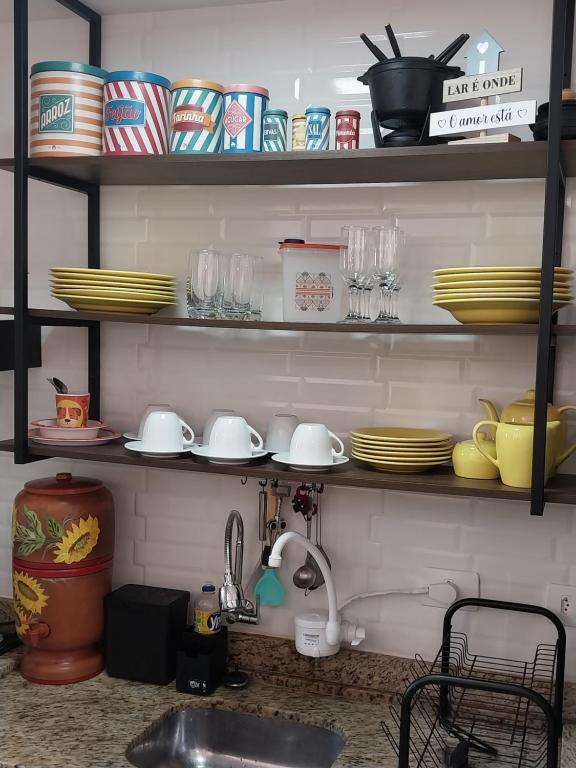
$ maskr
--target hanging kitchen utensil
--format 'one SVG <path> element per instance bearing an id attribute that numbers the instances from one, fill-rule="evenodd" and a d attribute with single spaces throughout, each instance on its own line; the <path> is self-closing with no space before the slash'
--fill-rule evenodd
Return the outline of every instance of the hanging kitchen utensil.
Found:
<path id="1" fill-rule="evenodd" d="M 376 45 L 373 42 L 365 33 L 361 33 L 360 38 L 366 46 L 373 54 L 379 61 L 384 61 L 388 58 L 380 48 Z"/>
<path id="2" fill-rule="evenodd" d="M 439 54 L 435 57 L 435 61 L 446 65 L 456 54 L 460 50 L 470 37 L 469 34 L 462 33 Z"/>
<path id="3" fill-rule="evenodd" d="M 386 32 L 391 46 L 396 58 L 400 58 L 402 55 L 396 38 L 391 25 L 387 24 L 385 27 Z"/>
<path id="4" fill-rule="evenodd" d="M 323 492 L 323 486 L 315 487 L 316 525 L 316 546 L 325 558 L 330 570 L 331 568 L 331 562 L 322 545 L 322 511 L 320 505 L 320 496 Z"/>
<path id="5" fill-rule="evenodd" d="M 272 488 L 267 494 L 266 506 L 268 507 L 268 500 L 272 499 L 273 507 L 273 519 L 267 522 L 267 531 L 268 545 L 264 547 L 262 555 L 264 571 L 256 583 L 254 591 L 257 600 L 261 606 L 279 607 L 285 600 L 285 589 L 278 575 L 278 569 L 267 567 L 269 554 L 282 528 L 282 522 L 286 528 L 285 522 L 280 517 L 282 498 L 275 493 L 275 488 Z M 268 554 L 264 560 L 266 549 Z M 270 514 L 267 508 L 266 515 Z"/>
<path id="6" fill-rule="evenodd" d="M 307 590 L 312 588 L 316 580 L 316 573 L 309 561 L 309 556 L 307 552 L 305 563 L 296 570 L 293 576 L 293 583 L 297 588 Z M 312 517 L 311 510 L 307 508 L 306 511 L 301 512 L 305 518 L 307 526 L 306 536 L 309 541 L 311 540 L 312 526 Z M 307 494 L 307 498 L 309 501 L 309 497 Z"/>

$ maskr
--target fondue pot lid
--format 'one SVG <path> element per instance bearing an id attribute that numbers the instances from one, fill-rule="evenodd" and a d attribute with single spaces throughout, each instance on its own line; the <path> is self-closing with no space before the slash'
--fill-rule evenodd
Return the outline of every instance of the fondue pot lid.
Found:
<path id="1" fill-rule="evenodd" d="M 73 477 L 71 473 L 59 473 L 54 477 L 42 478 L 25 483 L 25 489 L 32 493 L 40 495 L 67 495 L 91 493 L 102 488 L 104 484 L 100 481 L 95 479 L 77 476 Z"/>

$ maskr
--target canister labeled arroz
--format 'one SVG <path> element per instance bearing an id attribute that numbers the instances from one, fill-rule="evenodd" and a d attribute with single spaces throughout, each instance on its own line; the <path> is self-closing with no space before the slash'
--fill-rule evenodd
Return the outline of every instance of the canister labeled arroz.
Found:
<path id="1" fill-rule="evenodd" d="M 263 151 L 268 152 L 282 152 L 286 151 L 287 141 L 287 123 L 288 115 L 285 110 L 277 109 L 272 110 L 266 110 L 263 117 Z"/>
<path id="2" fill-rule="evenodd" d="M 354 110 L 341 110 L 336 113 L 335 144 L 336 150 L 358 149 L 359 145 L 360 112 Z"/>
<path id="3" fill-rule="evenodd" d="M 306 148 L 306 115 L 302 113 L 299 113 L 292 116 L 292 151 L 304 151 Z"/>
<path id="4" fill-rule="evenodd" d="M 227 153 L 258 151 L 262 151 L 262 131 L 263 115 L 268 105 L 269 95 L 268 90 L 260 86 L 240 84 L 226 86 L 224 93 L 224 136 L 223 151 Z"/>
<path id="5" fill-rule="evenodd" d="M 116 71 L 108 74 L 104 88 L 104 154 L 109 155 L 159 155 L 168 153 L 168 133 L 170 93 L 170 81 L 162 76 L 152 73 L 136 71 Z"/>
<path id="6" fill-rule="evenodd" d="M 306 110 L 306 150 L 311 151 L 328 150 L 329 146 L 329 138 L 330 120 L 331 112 L 327 107 L 317 106 L 309 106 Z"/>
<path id="7" fill-rule="evenodd" d="M 223 86 L 215 82 L 197 79 L 176 80 L 172 85 L 171 113 L 170 153 L 177 154 L 209 153 L 220 152 L 222 148 Z"/>
<path id="8" fill-rule="evenodd" d="M 100 155 L 102 151 L 102 123 L 103 89 L 107 72 L 100 68 L 80 63 L 64 61 L 45 61 L 32 65 L 31 73 L 30 155 L 35 157 L 77 155 Z"/>

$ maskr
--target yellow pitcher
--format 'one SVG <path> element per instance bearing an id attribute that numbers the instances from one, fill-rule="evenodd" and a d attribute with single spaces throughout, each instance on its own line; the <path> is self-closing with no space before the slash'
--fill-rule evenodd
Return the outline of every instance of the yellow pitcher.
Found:
<path id="1" fill-rule="evenodd" d="M 502 423 L 490 420 L 484 420 L 475 425 L 473 432 L 473 439 L 476 446 L 481 453 L 499 469 L 502 482 L 506 485 L 521 488 L 531 488 L 534 425 Z M 545 483 L 551 477 L 557 467 L 576 450 L 576 444 L 571 445 L 563 451 L 559 450 L 559 433 L 561 426 L 559 421 L 547 422 L 545 466 Z M 496 459 L 491 456 L 479 434 L 479 430 L 485 426 L 496 428 Z"/>

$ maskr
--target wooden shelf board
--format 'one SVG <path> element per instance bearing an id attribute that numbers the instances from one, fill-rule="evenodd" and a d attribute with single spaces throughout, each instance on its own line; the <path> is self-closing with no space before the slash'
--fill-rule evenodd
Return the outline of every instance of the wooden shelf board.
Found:
<path id="1" fill-rule="evenodd" d="M 179 327 L 216 328 L 240 330 L 343 333 L 349 333 L 405 335 L 429 334 L 448 335 L 500 335 L 507 336 L 528 335 L 537 336 L 538 328 L 537 324 L 473 324 L 463 325 L 458 323 L 436 324 L 394 324 L 368 323 L 360 324 L 328 323 L 295 323 L 279 321 L 202 320 L 185 317 L 173 317 L 160 314 L 149 316 L 135 314 L 117 313 L 81 312 L 68 310 L 30 309 L 30 315 L 40 326 L 44 321 L 48 325 L 82 325 L 89 322 L 108 322 L 134 324 L 159 325 Z M 553 332 L 560 336 L 569 336 L 576 335 L 576 325 L 572 324 L 553 325 Z M 14 311 L 13 307 L 0 306 L 0 316 L 13 316 Z"/>
<path id="2" fill-rule="evenodd" d="M 74 448 L 42 446 L 31 443 L 29 448 L 31 456 L 109 463 L 139 467 L 173 470 L 262 479 L 266 478 L 294 482 L 320 482 L 333 486 L 366 488 L 451 496 L 529 501 L 530 490 L 511 488 L 493 480 L 481 481 L 456 477 L 449 467 L 418 475 L 407 474 L 383 473 L 366 467 L 353 460 L 346 465 L 327 473 L 312 472 L 304 473 L 285 469 L 270 461 L 244 466 L 231 466 L 215 465 L 189 458 L 160 460 L 146 458 L 127 452 L 121 443 L 114 443 L 103 446 Z M 547 490 L 547 500 L 559 503 L 576 504 L 576 476 L 565 475 L 554 478 Z M 0 441 L 0 452 L 14 452 L 13 440 Z"/>
<path id="3" fill-rule="evenodd" d="M 520 142 L 509 144 L 447 145 L 378 149 L 365 149 L 341 151 L 226 154 L 108 157 L 30 158 L 28 171 L 32 177 L 60 183 L 67 178 L 77 184 L 126 185 L 265 185 L 348 184 L 543 178 L 546 174 L 547 142 Z M 563 153 L 568 177 L 576 172 L 576 142 L 563 142 Z M 0 169 L 12 171 L 14 166 L 13 158 L 0 159 Z"/>
<path id="4" fill-rule="evenodd" d="M 388 334 L 500 335 L 537 335 L 537 324 L 494 324 L 488 325 L 474 324 L 464 325 L 457 323 L 435 324 L 395 324 L 369 323 L 357 324 L 335 323 L 301 323 L 277 321 L 243 321 L 223 319 L 213 320 L 205 320 L 167 316 L 160 313 L 154 316 L 119 313 L 106 313 L 64 310 L 32 309 L 29 315 L 39 323 L 56 324 L 60 321 L 64 324 L 72 325 L 95 321 L 106 322 L 206 328 L 220 328 L 240 330 L 341 333 Z M 576 333 L 576 325 L 555 326 L 562 335 L 571 335 Z M 11 314 L 13 309 L 0 306 L 0 314 Z"/>

